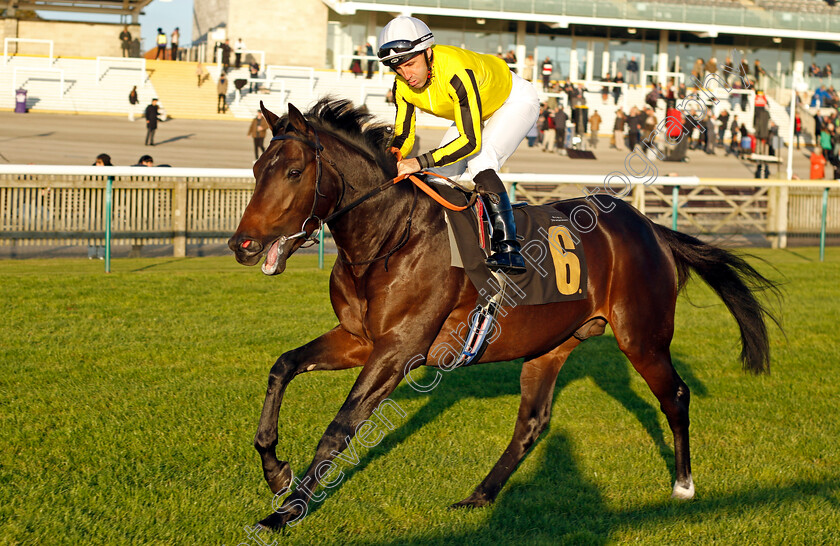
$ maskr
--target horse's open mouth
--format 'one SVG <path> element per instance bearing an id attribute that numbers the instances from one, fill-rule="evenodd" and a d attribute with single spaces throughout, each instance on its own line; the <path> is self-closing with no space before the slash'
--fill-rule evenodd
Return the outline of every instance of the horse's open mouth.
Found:
<path id="1" fill-rule="evenodd" d="M 265 260 L 260 268 L 265 275 L 274 275 L 282 273 L 285 270 L 288 253 L 285 247 L 287 240 L 286 236 L 281 236 L 271 244 L 265 254 Z"/>

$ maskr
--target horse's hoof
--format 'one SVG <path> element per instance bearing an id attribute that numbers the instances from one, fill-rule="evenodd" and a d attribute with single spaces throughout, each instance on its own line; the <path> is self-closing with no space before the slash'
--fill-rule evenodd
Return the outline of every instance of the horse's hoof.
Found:
<path id="1" fill-rule="evenodd" d="M 292 482 L 293 477 L 293 473 L 288 462 L 282 461 L 279 470 L 270 474 L 265 472 L 265 478 L 273 494 L 276 494 L 288 488 Z"/>
<path id="2" fill-rule="evenodd" d="M 256 524 L 263 528 L 277 531 L 281 530 L 291 523 L 292 526 L 296 525 L 305 515 L 304 512 L 303 517 L 299 511 L 284 511 L 279 512 L 275 511 Z"/>
<path id="3" fill-rule="evenodd" d="M 478 508 L 490 505 L 493 501 L 480 496 L 474 494 L 469 497 L 459 502 L 449 506 L 449 509 L 459 509 L 468 508 L 466 509 Z"/>
<path id="4" fill-rule="evenodd" d="M 286 515 L 277 512 L 273 512 L 257 524 L 264 529 L 275 531 L 279 531 L 283 529 L 287 522 L 287 518 L 283 517 Z"/>
<path id="5" fill-rule="evenodd" d="M 687 485 L 686 483 L 681 484 L 678 482 L 674 484 L 673 492 L 672 493 L 671 498 L 679 500 L 692 500 L 695 494 L 695 489 L 692 478 L 689 476 Z"/>

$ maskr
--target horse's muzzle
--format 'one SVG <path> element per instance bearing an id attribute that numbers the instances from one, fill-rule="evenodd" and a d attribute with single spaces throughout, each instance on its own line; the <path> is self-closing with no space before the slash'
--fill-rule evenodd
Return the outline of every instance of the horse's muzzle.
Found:
<path id="1" fill-rule="evenodd" d="M 229 248 L 235 253 L 235 257 L 238 262 L 243 265 L 252 266 L 257 264 L 264 249 L 264 245 L 257 240 L 238 233 L 229 239 L 228 244 Z"/>

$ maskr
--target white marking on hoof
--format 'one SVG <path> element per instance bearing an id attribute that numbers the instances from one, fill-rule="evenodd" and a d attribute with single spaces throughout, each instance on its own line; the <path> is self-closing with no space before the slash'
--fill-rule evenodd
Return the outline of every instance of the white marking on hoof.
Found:
<path id="1" fill-rule="evenodd" d="M 688 479 L 689 483 L 687 487 L 679 484 L 675 483 L 671 497 L 672 498 L 682 500 L 689 500 L 693 498 L 695 494 L 695 489 L 692 477 L 689 475 Z"/>
<path id="2" fill-rule="evenodd" d="M 313 370 L 316 366 L 315 364 L 311 364 L 307 367 L 307 371 L 309 371 Z"/>

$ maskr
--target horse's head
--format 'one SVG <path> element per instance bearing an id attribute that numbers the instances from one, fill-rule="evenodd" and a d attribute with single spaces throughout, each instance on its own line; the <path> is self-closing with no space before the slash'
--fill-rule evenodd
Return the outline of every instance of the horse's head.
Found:
<path id="1" fill-rule="evenodd" d="M 288 118 L 281 119 L 261 104 L 262 113 L 272 129 L 273 137 L 268 148 L 254 165 L 256 184 L 254 192 L 235 233 L 228 242 L 239 263 L 250 266 L 258 263 L 262 254 L 267 255 L 261 271 L 268 275 L 283 273 L 287 258 L 321 227 L 321 221 L 340 197 L 338 185 L 333 183 L 334 172 L 325 170 L 321 160 L 322 148 L 318 132 L 307 121 L 298 109 L 290 104 Z"/>

